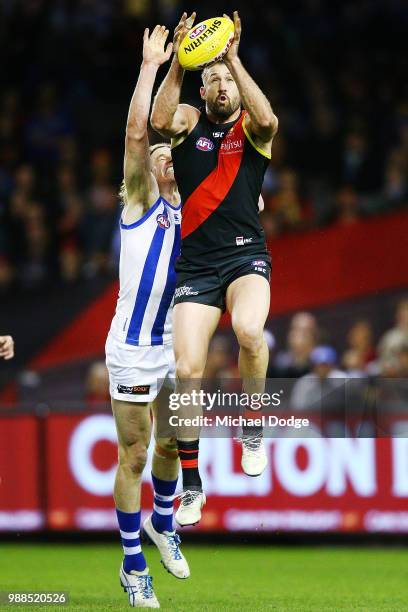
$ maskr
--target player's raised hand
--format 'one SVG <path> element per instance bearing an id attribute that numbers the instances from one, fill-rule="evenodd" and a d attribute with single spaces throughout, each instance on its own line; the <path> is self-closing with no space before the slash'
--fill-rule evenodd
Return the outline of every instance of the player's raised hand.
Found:
<path id="1" fill-rule="evenodd" d="M 10 359 L 14 357 L 14 342 L 12 337 L 10 336 L 0 336 L 0 358 L 4 358 L 6 360 Z"/>
<path id="2" fill-rule="evenodd" d="M 188 17 L 186 12 L 184 12 L 177 26 L 174 31 L 173 43 L 173 47 L 174 53 L 178 52 L 180 44 L 182 40 L 193 25 L 196 17 L 196 13 L 195 11 Z"/>
<path id="3" fill-rule="evenodd" d="M 144 32 L 143 43 L 143 60 L 145 63 L 154 64 L 159 66 L 168 61 L 171 55 L 173 47 L 173 43 L 169 42 L 166 47 L 166 41 L 168 37 L 169 31 L 165 26 L 156 25 L 149 37 L 149 29 L 146 28 Z"/>
<path id="4" fill-rule="evenodd" d="M 234 39 L 232 43 L 230 48 L 222 60 L 226 62 L 231 61 L 237 57 L 238 57 L 238 53 L 241 33 L 241 21 L 239 16 L 238 11 L 234 11 L 233 15 L 234 27 Z M 225 14 L 223 15 L 225 18 L 229 18 L 229 16 Z"/>

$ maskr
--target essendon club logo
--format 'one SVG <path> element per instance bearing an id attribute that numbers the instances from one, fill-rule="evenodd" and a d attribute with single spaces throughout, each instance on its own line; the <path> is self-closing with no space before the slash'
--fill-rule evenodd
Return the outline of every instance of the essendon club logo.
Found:
<path id="1" fill-rule="evenodd" d="M 156 218 L 158 226 L 164 229 L 168 229 L 170 226 L 170 222 L 168 218 L 163 214 L 159 214 Z"/>
<path id="2" fill-rule="evenodd" d="M 196 148 L 202 151 L 210 151 L 214 149 L 214 143 L 209 139 L 205 137 L 200 137 L 196 142 Z"/>
<path id="3" fill-rule="evenodd" d="M 144 385 L 128 386 L 119 384 L 118 383 L 117 388 L 118 393 L 126 394 L 127 395 L 148 395 L 150 391 L 150 385 Z"/>

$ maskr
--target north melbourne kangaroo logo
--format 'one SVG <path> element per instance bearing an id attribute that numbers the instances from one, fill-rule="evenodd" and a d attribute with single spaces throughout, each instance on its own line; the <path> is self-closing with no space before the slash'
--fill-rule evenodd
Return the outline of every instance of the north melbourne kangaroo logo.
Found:
<path id="1" fill-rule="evenodd" d="M 168 229 L 170 226 L 170 222 L 168 218 L 164 215 L 162 214 L 160 214 L 156 216 L 157 223 L 160 227 L 164 229 Z"/>

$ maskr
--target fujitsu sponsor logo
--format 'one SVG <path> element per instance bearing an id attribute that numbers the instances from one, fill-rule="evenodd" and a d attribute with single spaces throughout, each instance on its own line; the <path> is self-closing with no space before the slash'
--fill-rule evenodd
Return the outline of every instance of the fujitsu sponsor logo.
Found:
<path id="1" fill-rule="evenodd" d="M 236 140 L 229 139 L 225 139 L 222 143 L 220 149 L 221 154 L 240 153 L 243 151 L 243 139 L 234 139 Z"/>

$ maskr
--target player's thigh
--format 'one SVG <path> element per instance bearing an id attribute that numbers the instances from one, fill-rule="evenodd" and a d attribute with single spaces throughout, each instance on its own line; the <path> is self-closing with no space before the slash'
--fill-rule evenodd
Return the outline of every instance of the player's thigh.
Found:
<path id="1" fill-rule="evenodd" d="M 147 448 L 149 444 L 151 435 L 150 403 L 131 402 L 112 399 L 112 410 L 115 422 L 118 438 L 119 447 L 124 449 L 137 446 L 141 448 Z"/>
<path id="2" fill-rule="evenodd" d="M 244 329 L 258 330 L 262 330 L 269 313 L 270 303 L 270 285 L 266 278 L 257 274 L 249 274 L 236 279 L 229 285 L 226 295 L 226 300 L 227 308 L 231 315 L 231 321 L 234 331 L 238 333 Z"/>
<path id="3" fill-rule="evenodd" d="M 175 305 L 173 312 L 173 336 L 174 350 L 177 368 L 177 375 L 183 377 L 184 372 L 189 377 L 191 371 L 198 374 L 204 370 L 207 357 L 209 343 L 218 325 L 221 315 L 221 310 L 217 307 L 191 302 L 183 302 Z"/>

